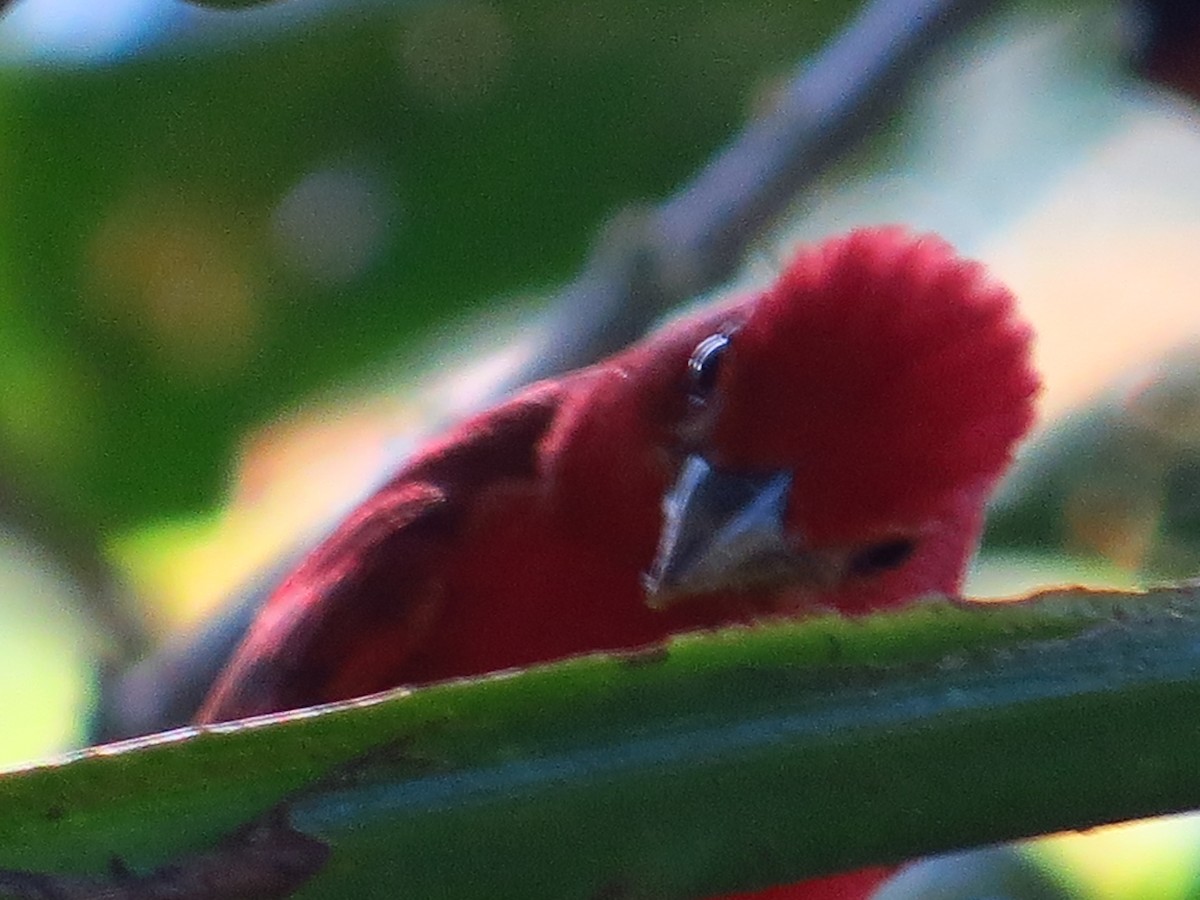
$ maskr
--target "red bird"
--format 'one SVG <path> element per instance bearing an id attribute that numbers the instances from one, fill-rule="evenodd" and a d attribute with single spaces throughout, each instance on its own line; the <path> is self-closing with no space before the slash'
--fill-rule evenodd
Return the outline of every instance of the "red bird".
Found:
<path id="1" fill-rule="evenodd" d="M 923 594 L 957 592 L 980 531 L 985 500 L 1031 420 L 1038 381 L 1029 362 L 1030 330 L 1014 317 L 1012 297 L 976 263 L 960 260 L 943 240 L 891 228 L 860 230 L 798 253 L 773 286 L 680 319 L 616 356 L 563 377 L 540 383 L 458 426 L 412 458 L 301 564 L 270 600 L 201 710 L 201 721 L 223 720 L 348 698 L 394 687 L 523 666 L 580 653 L 642 646 L 681 631 L 833 609 L 855 615 L 904 603 Z M 881 877 L 878 870 L 755 894 L 758 898 L 857 896 Z"/>

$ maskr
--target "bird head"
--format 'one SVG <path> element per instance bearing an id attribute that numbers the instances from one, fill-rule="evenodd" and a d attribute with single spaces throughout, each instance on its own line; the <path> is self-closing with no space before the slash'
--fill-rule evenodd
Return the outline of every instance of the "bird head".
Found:
<path id="1" fill-rule="evenodd" d="M 884 228 L 861 230 L 799 252 L 770 288 L 678 329 L 674 342 L 691 345 L 684 365 L 678 352 L 670 357 L 686 398 L 674 414 L 674 481 L 662 495 L 658 550 L 644 580 L 649 604 L 657 609 L 717 593 L 776 597 L 775 610 L 789 613 L 796 602 L 816 603 L 855 613 L 925 593 L 956 591 L 980 530 L 986 497 L 1031 421 L 1038 380 L 1030 364 L 1030 330 L 1015 317 L 1012 296 L 977 263 L 960 259 L 942 239 Z"/>

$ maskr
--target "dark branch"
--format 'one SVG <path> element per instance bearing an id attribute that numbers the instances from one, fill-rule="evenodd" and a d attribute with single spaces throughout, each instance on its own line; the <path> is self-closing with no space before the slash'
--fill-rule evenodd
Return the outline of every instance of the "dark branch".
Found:
<path id="1" fill-rule="evenodd" d="M 995 6 L 997 0 L 874 0 L 817 55 L 798 66 L 775 110 L 751 123 L 678 192 L 649 210 L 621 213 L 606 227 L 586 268 L 553 302 L 553 346 L 515 380 L 523 383 L 579 367 L 611 353 L 637 338 L 662 312 L 728 279 L 753 242 L 765 234 L 789 205 L 860 139 L 886 122 L 909 87 L 920 63 L 934 50 Z"/>

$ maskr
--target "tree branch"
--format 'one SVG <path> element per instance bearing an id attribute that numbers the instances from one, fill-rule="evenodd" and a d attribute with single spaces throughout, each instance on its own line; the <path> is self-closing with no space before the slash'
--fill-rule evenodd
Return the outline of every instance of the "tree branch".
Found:
<path id="1" fill-rule="evenodd" d="M 774 111 L 752 122 L 675 194 L 648 210 L 621 213 L 603 230 L 587 267 L 553 299 L 551 336 L 554 344 L 514 380 L 522 384 L 586 365 L 627 345 L 668 309 L 731 278 L 748 249 L 808 187 L 859 140 L 885 123 L 900 103 L 923 59 L 997 5 L 996 0 L 873 0 L 820 52 L 797 67 Z"/>

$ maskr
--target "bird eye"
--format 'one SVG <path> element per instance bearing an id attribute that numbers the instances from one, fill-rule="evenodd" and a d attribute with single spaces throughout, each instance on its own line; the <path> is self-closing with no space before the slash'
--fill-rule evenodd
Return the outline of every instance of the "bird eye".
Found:
<path id="1" fill-rule="evenodd" d="M 717 383 L 721 359 L 730 344 L 730 338 L 724 333 L 709 336 L 699 343 L 694 350 L 688 364 L 689 377 L 691 382 L 690 389 L 691 398 L 698 403 L 703 403 L 711 393 Z"/>
<path id="2" fill-rule="evenodd" d="M 915 550 L 915 542 L 905 538 L 893 538 L 869 546 L 850 558 L 848 565 L 849 572 L 854 575 L 863 576 L 876 574 L 896 568 L 906 562 Z"/>

